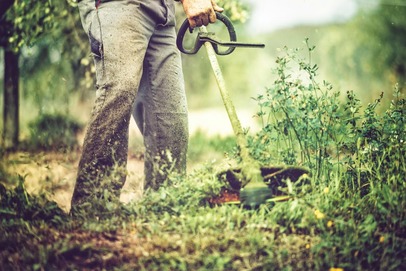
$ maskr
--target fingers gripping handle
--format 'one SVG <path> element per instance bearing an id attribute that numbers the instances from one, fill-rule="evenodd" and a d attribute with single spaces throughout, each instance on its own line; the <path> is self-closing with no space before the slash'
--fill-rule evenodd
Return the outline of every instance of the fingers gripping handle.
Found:
<path id="1" fill-rule="evenodd" d="M 191 55 L 192 54 L 196 54 L 204 43 L 200 38 L 198 34 L 193 48 L 189 49 L 184 48 L 183 43 L 184 38 L 187 30 L 189 29 L 190 33 L 194 32 L 190 27 L 188 19 L 186 19 L 181 26 L 178 33 L 176 43 L 178 48 L 182 53 Z M 222 22 L 227 28 L 229 36 L 231 42 L 235 42 L 237 39 L 236 33 L 234 27 L 228 17 L 216 11 L 216 18 Z M 212 44 L 216 54 L 221 55 L 227 55 L 232 53 L 235 49 L 235 47 L 230 47 L 224 51 L 219 51 L 217 44 Z"/>

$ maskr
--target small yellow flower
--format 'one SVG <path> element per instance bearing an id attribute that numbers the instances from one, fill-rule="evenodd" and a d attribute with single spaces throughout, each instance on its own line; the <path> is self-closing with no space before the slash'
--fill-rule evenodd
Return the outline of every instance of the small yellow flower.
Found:
<path id="1" fill-rule="evenodd" d="M 91 63 L 90 62 L 88 58 L 82 58 L 80 62 L 82 64 L 80 65 L 87 66 Z"/>
<path id="2" fill-rule="evenodd" d="M 332 267 L 328 270 L 331 271 L 344 271 L 344 269 L 342 268 L 336 268 Z"/>
<path id="3" fill-rule="evenodd" d="M 330 228 L 334 225 L 333 221 L 329 220 L 327 223 L 327 227 Z"/>
<path id="4" fill-rule="evenodd" d="M 299 178 L 302 179 L 310 179 L 310 176 L 309 175 L 305 173 L 306 174 L 304 174 Z"/>
<path id="5" fill-rule="evenodd" d="M 327 187 L 325 187 L 323 191 L 326 195 L 327 194 L 329 193 L 329 188 Z"/>
<path id="6" fill-rule="evenodd" d="M 383 243 L 385 241 L 385 237 L 384 236 L 380 236 L 379 241 L 381 243 Z"/>
<path id="7" fill-rule="evenodd" d="M 306 244 L 305 248 L 308 249 L 310 249 L 310 244 Z"/>
<path id="8" fill-rule="evenodd" d="M 326 216 L 319 210 L 317 208 L 314 212 L 315 215 L 317 219 L 322 219 Z"/>

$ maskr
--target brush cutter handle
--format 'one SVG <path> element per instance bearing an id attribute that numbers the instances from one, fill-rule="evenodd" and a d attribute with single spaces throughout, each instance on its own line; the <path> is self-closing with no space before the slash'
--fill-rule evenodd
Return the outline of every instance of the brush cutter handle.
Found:
<path id="1" fill-rule="evenodd" d="M 205 42 L 211 42 L 215 51 L 219 55 L 226 55 L 230 54 L 235 50 L 235 46 L 231 47 L 224 51 L 220 51 L 217 45 L 209 40 L 200 38 L 200 33 L 196 39 L 193 49 L 185 49 L 183 46 L 183 41 L 188 28 L 191 34 L 193 30 L 190 26 L 188 19 L 186 19 L 181 26 L 178 33 L 176 43 L 178 48 L 182 53 L 191 55 L 192 54 L 196 54 Z M 236 42 L 237 38 L 235 30 L 233 25 L 228 17 L 216 11 L 216 18 L 222 22 L 227 28 L 229 36 L 231 42 Z"/>

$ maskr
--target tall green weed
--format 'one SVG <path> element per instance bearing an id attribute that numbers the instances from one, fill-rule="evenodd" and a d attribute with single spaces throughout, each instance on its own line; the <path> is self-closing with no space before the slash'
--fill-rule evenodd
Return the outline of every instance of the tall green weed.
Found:
<path id="1" fill-rule="evenodd" d="M 319 241 L 312 248 L 312 255 L 324 261 L 315 261 L 316 270 L 325 270 L 329 268 L 328 263 L 348 269 L 366 269 L 379 267 L 386 270 L 399 268 L 402 264 L 396 260 L 392 261 L 384 260 L 389 255 L 395 259 L 399 259 L 400 253 L 404 253 L 406 216 L 405 188 L 406 164 L 405 100 L 396 86 L 390 107 L 378 114 L 378 106 L 382 104 L 383 94 L 364 108 L 354 91 L 347 91 L 345 99 L 340 98 L 340 92 L 334 90 L 332 85 L 324 81 L 320 83 L 316 80 L 318 67 L 310 61 L 315 48 L 305 40 L 308 59 L 304 60 L 298 57 L 299 49 L 291 50 L 284 48 L 285 55 L 278 58 L 276 72 L 277 78 L 272 86 L 255 98 L 259 106 L 258 116 L 262 121 L 263 129 L 249 139 L 252 155 L 264 164 L 304 165 L 310 168 L 313 176 L 309 185 L 295 187 L 290 193 L 294 196 L 294 200 L 283 204 L 277 204 L 270 213 L 271 220 L 275 221 L 280 229 L 291 233 L 302 232 L 320 237 Z"/>
<path id="2" fill-rule="evenodd" d="M 333 89 L 332 85 L 325 81 L 321 83 L 316 80 L 318 65 L 312 63 L 312 53 L 316 49 L 305 40 L 308 59 L 299 59 L 298 54 L 299 49 L 291 50 L 285 48 L 285 55 L 277 58 L 276 79 L 272 87 L 266 89 L 265 93 L 261 94 L 254 98 L 260 106 L 257 115 L 262 122 L 262 130 L 250 139 L 251 150 L 255 158 L 266 164 L 304 165 L 310 168 L 319 181 L 327 184 L 336 176 L 347 174 L 353 175 L 351 179 L 351 186 L 359 188 L 363 183 L 361 179 L 366 173 L 384 181 L 388 181 L 387 173 L 391 172 L 391 179 L 400 180 L 405 171 L 405 163 L 404 159 L 406 143 L 405 122 L 405 101 L 396 87 L 391 105 L 382 115 L 377 114 L 377 109 L 382 99 L 382 95 L 363 110 L 359 99 L 353 91 L 348 91 L 344 102 L 340 97 L 340 92 Z"/>

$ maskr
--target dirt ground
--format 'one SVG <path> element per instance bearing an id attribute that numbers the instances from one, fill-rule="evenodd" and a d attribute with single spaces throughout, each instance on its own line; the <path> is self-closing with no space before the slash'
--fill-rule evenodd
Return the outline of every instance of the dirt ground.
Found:
<path id="1" fill-rule="evenodd" d="M 38 152 L 34 153 L 26 152 L 15 152 L 6 154 L 4 165 L 9 175 L 15 177 L 20 176 L 24 178 L 27 191 L 31 194 L 45 193 L 49 199 L 55 201 L 67 213 L 70 209 L 70 203 L 73 192 L 77 170 L 81 152 L 81 147 L 68 153 L 50 152 Z M 144 161 L 137 155 L 131 152 L 129 152 L 128 159 L 127 169 L 128 173 L 127 180 L 122 190 L 120 200 L 123 202 L 128 202 L 132 200 L 136 200 L 142 197 L 143 189 Z M 133 145 L 142 143 L 142 137 L 134 125 L 132 124 L 130 135 L 131 141 L 129 143 Z M 80 144 L 83 142 L 84 134 L 79 134 L 77 139 Z"/>
<path id="2" fill-rule="evenodd" d="M 44 192 L 50 200 L 54 200 L 61 208 L 67 212 L 70 210 L 70 201 L 72 196 L 80 153 L 80 149 L 68 154 L 53 152 L 47 152 L 31 153 L 23 152 L 11 153 L 6 156 L 6 164 L 7 172 L 12 176 L 22 176 L 25 180 L 25 185 L 29 194 L 36 194 Z M 143 169 L 144 165 L 142 160 L 133 156 L 129 155 L 128 164 L 127 168 L 128 172 L 127 182 L 123 188 L 120 199 L 123 203 L 138 199 L 142 196 L 143 178 Z"/>

